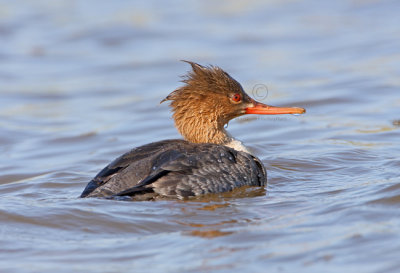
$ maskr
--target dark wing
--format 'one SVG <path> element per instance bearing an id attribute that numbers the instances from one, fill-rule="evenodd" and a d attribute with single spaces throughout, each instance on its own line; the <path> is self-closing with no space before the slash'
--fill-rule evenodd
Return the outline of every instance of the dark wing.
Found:
<path id="1" fill-rule="evenodd" d="M 104 197 L 112 195 L 132 187 L 136 185 L 149 175 L 153 166 L 153 162 L 156 160 L 160 153 L 179 147 L 184 141 L 180 140 L 166 140 L 148 144 L 146 145 L 135 148 L 116 159 L 99 172 L 87 185 L 80 197 Z"/>
<path id="2" fill-rule="evenodd" d="M 209 193 L 227 192 L 237 187 L 248 185 L 249 186 L 264 186 L 266 183 L 266 175 L 264 167 L 257 158 L 247 153 L 234 151 L 236 150 L 224 146 L 211 144 L 191 144 L 190 149 L 188 147 L 183 151 L 173 150 L 162 153 L 156 160 L 151 173 L 142 181 L 133 187 L 116 194 L 113 196 L 133 196 L 147 192 L 151 189 L 158 196 L 183 199 L 192 196 L 197 196 Z"/>

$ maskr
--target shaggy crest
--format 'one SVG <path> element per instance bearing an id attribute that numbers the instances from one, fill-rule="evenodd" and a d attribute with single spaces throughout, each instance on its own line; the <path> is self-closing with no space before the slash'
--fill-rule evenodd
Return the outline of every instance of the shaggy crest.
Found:
<path id="1" fill-rule="evenodd" d="M 233 140 L 225 130 L 224 126 L 231 119 L 244 114 L 243 103 L 251 103 L 251 100 L 245 92 L 240 84 L 221 68 L 214 66 L 210 66 L 206 67 L 190 61 L 183 61 L 190 64 L 192 69 L 182 80 L 185 85 L 177 89 L 168 95 L 161 103 L 168 100 L 171 101 L 170 105 L 172 109 L 175 125 L 178 130 L 186 140 L 196 143 L 212 143 L 223 144 Z M 230 97 L 234 94 L 240 94 L 242 101 L 241 105 L 232 104 Z"/>

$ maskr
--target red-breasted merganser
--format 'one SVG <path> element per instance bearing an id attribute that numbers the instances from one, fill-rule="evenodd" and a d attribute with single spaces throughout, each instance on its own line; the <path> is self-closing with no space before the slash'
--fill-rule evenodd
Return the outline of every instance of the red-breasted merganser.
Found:
<path id="1" fill-rule="evenodd" d="M 236 140 L 225 130 L 224 126 L 232 119 L 247 114 L 273 115 L 278 114 L 302 114 L 306 110 L 302 108 L 291 108 L 275 107 L 263 104 L 254 100 L 247 95 L 240 84 L 219 67 L 211 66 L 205 67 L 193 62 L 186 61 L 193 68 L 183 80 L 185 85 L 172 92 L 161 102 L 170 101 L 176 128 L 186 140 L 166 140 L 155 142 L 135 148 L 116 159 L 97 174 L 88 184 L 80 197 L 106 197 L 117 198 L 123 196 L 131 197 L 132 200 L 151 200 L 163 198 L 176 198 L 180 199 L 212 193 L 226 192 L 242 186 L 253 186 L 262 187 L 267 184 L 267 174 L 262 162 L 247 149 L 240 141 Z"/>

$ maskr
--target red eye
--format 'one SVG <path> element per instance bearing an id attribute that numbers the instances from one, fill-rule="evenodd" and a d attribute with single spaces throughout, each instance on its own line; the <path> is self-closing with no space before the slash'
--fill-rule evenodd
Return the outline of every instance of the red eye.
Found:
<path id="1" fill-rule="evenodd" d="M 232 99 L 232 101 L 236 102 L 240 102 L 241 100 L 241 95 L 238 93 L 237 93 L 233 95 L 231 99 Z"/>

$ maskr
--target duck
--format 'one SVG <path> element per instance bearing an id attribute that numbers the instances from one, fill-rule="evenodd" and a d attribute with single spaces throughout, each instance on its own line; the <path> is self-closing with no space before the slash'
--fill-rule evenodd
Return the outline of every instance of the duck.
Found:
<path id="1" fill-rule="evenodd" d="M 265 187 L 267 183 L 267 172 L 261 160 L 250 152 L 248 148 L 240 141 L 231 136 L 226 130 L 226 126 L 230 120 L 248 114 L 266 115 L 289 114 L 304 114 L 306 109 L 297 107 L 277 107 L 264 104 L 253 99 L 246 93 L 240 83 L 219 67 L 210 65 L 206 66 L 190 61 L 183 61 L 191 65 L 191 70 L 184 76 L 182 81 L 184 85 L 176 89 L 159 103 L 169 101 L 175 126 L 184 139 L 176 139 L 162 140 L 134 148 L 114 160 L 100 171 L 85 187 L 80 197 L 85 198 L 91 197 L 139 200 L 177 199 L 184 200 L 195 197 L 201 197 L 208 194 L 223 193 L 242 187 Z"/>

